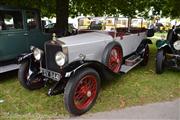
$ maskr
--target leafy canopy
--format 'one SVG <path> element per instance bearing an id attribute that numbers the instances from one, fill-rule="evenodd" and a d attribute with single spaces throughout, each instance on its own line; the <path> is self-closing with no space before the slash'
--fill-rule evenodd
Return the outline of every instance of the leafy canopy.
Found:
<path id="1" fill-rule="evenodd" d="M 180 1 L 178 0 L 70 0 L 69 3 L 69 16 L 75 17 L 81 14 L 86 15 L 102 16 L 103 15 L 112 15 L 119 16 L 117 15 L 131 16 L 138 15 L 147 17 L 149 11 L 152 6 L 153 8 L 153 14 L 158 15 L 156 14 L 161 14 L 164 16 L 169 17 L 178 17 L 180 16 L 180 12 L 178 9 L 180 5 Z M 0 0 L 0 4 L 4 4 L 6 5 L 22 7 L 35 8 L 40 8 L 41 12 L 43 16 L 48 16 L 48 17 L 57 15 L 56 14 L 56 4 L 57 0 Z M 63 4 L 60 4 L 59 7 L 63 7 Z M 61 1 L 63 0 L 58 0 Z"/>
<path id="2" fill-rule="evenodd" d="M 180 17 L 180 10 L 179 12 L 178 8 L 180 5 L 180 1 L 178 0 L 0 0 L 0 4 L 13 6 L 29 8 L 36 8 L 40 9 L 42 17 L 43 16 L 49 17 L 56 16 L 56 23 L 55 28 L 58 30 L 62 31 L 66 31 L 68 28 L 68 16 L 74 17 L 82 14 L 86 16 L 87 15 L 101 16 L 105 15 L 112 16 L 117 16 L 122 15 L 130 17 L 137 16 L 135 15 L 141 16 L 146 18 L 150 17 L 149 15 L 150 9 L 153 14 L 151 15 L 161 15 L 167 17 L 171 17 L 176 18 Z"/>

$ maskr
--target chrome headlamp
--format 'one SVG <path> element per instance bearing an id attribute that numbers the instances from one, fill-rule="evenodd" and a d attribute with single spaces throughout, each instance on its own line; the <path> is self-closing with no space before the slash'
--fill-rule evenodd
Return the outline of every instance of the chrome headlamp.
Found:
<path id="1" fill-rule="evenodd" d="M 176 50 L 180 50 L 180 40 L 177 40 L 176 43 L 175 41 L 173 45 Z"/>
<path id="2" fill-rule="evenodd" d="M 56 53 L 55 58 L 56 64 L 61 67 L 65 64 L 66 60 L 66 55 L 62 52 L 60 51 Z"/>
<path id="3" fill-rule="evenodd" d="M 39 48 L 35 48 L 31 51 L 33 51 L 34 58 L 39 61 L 40 59 L 41 61 L 42 56 L 42 52 L 43 54 L 42 50 L 38 49 Z"/>

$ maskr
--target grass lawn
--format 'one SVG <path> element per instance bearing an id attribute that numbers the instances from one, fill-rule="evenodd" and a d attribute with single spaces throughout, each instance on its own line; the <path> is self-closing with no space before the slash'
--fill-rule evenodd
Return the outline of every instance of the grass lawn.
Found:
<path id="1" fill-rule="evenodd" d="M 156 49 L 155 44 L 151 44 L 150 47 L 150 58 L 147 67 L 138 66 L 125 75 L 123 75 L 115 80 L 110 82 L 110 81 L 103 82 L 101 91 L 97 100 L 97 102 L 93 108 L 88 112 L 90 113 L 104 111 L 108 111 L 114 109 L 119 109 L 131 106 L 139 105 L 143 105 L 148 103 L 152 103 L 156 102 L 173 100 L 180 97 L 180 73 L 175 70 L 167 70 L 161 75 L 157 75 L 155 72 L 155 59 Z M 17 71 L 13 71 L 15 72 L 11 72 L 4 74 L 0 74 L 0 100 L 4 100 L 4 102 L 0 103 L 0 120 L 7 119 L 18 119 L 16 120 L 33 119 L 52 118 L 55 116 L 59 116 L 59 118 L 63 118 L 69 116 L 64 106 L 63 98 L 63 94 L 55 96 L 49 97 L 46 95 L 48 88 L 43 88 L 39 90 L 33 91 L 29 91 L 23 88 L 19 83 L 17 77 Z M 161 34 L 155 34 L 159 37 Z M 156 39 L 153 39 L 153 42 L 155 43 Z"/>

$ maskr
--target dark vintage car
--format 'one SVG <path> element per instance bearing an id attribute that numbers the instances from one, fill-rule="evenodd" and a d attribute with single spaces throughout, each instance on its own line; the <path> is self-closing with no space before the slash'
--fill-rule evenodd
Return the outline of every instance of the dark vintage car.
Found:
<path id="1" fill-rule="evenodd" d="M 161 38 L 163 39 L 157 41 L 156 44 L 158 51 L 157 49 L 156 62 L 156 73 L 159 74 L 163 73 L 165 67 L 170 68 L 174 68 L 180 70 L 180 28 L 178 27 L 174 27 L 173 29 L 169 30 L 168 34 L 166 39 Z"/>
<path id="2" fill-rule="evenodd" d="M 14 62 L 17 57 L 23 53 L 27 53 L 31 51 L 29 49 L 31 45 L 38 46 L 39 46 L 41 49 L 44 43 L 44 42 L 50 39 L 50 34 L 42 31 L 40 14 L 38 10 L 34 9 L 20 9 L 4 6 L 0 6 L 0 67 L 0 73 L 15 69 L 19 68 L 18 67 Z"/>
<path id="3" fill-rule="evenodd" d="M 101 30 L 93 30 L 89 26 L 87 30 L 79 30 L 77 35 L 57 38 L 54 33 L 52 40 L 45 42 L 44 46 L 44 50 L 36 47 L 31 47 L 31 52 L 27 54 L 21 58 L 21 66 L 18 75 L 21 85 L 27 89 L 32 90 L 37 89 L 42 87 L 50 82 L 52 86 L 51 87 L 48 92 L 48 95 L 55 95 L 60 93 L 64 93 L 64 98 L 65 106 L 70 113 L 74 115 L 80 115 L 88 111 L 95 103 L 97 97 L 100 90 L 100 86 L 102 81 L 110 78 L 111 75 L 119 75 L 119 72 L 126 73 L 139 64 L 143 66 L 147 66 L 149 54 L 149 49 L 148 44 L 153 43 L 147 37 L 153 36 L 153 34 L 146 34 L 151 32 L 148 32 L 143 28 L 131 28 L 130 26 L 127 28 L 117 28 L 117 22 L 113 22 L 116 23 L 111 26 L 116 29 Z M 106 22 L 111 19 L 107 18 L 103 21 Z M 94 22 L 94 18 L 92 21 Z"/>

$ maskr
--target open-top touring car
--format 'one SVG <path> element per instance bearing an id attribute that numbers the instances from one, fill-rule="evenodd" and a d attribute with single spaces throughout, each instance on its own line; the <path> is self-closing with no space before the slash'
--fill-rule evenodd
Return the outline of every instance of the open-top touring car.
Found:
<path id="1" fill-rule="evenodd" d="M 93 18 L 93 22 L 92 26 L 88 26 L 86 30 L 79 30 L 79 34 L 72 36 L 57 38 L 54 34 L 52 39 L 44 44 L 44 51 L 36 47 L 31 47 L 32 52 L 24 56 L 19 59 L 21 66 L 18 74 L 20 83 L 26 88 L 31 90 L 43 87 L 48 81 L 53 81 L 54 84 L 52 86 L 49 90 L 48 95 L 53 95 L 64 92 L 64 98 L 65 106 L 70 113 L 76 115 L 80 115 L 88 111 L 94 104 L 98 95 L 100 88 L 100 84 L 102 80 L 108 78 L 108 75 L 117 74 L 121 72 L 125 73 L 137 65 L 140 64 L 144 66 L 147 65 L 149 53 L 148 43 L 152 43 L 151 40 L 147 39 L 147 33 L 149 37 L 153 36 L 152 32 L 146 32 L 146 29 L 142 28 L 130 28 L 130 21 L 128 27 L 116 28 L 116 22 L 114 22 L 115 29 L 109 30 L 102 30 L 103 27 L 99 27 L 101 22 L 101 25 L 106 24 L 101 21 L 95 21 L 95 23 Z M 106 22 L 106 19 L 103 21 Z M 108 22 L 110 22 L 108 18 Z"/>
<path id="2" fill-rule="evenodd" d="M 173 29 L 169 30 L 166 40 L 162 37 L 162 39 L 161 40 L 157 40 L 156 45 L 158 49 L 157 51 L 156 58 L 156 73 L 159 74 L 163 73 L 165 67 L 170 68 L 174 68 L 180 70 L 180 28 L 178 27 L 174 27 Z"/>

